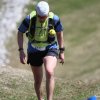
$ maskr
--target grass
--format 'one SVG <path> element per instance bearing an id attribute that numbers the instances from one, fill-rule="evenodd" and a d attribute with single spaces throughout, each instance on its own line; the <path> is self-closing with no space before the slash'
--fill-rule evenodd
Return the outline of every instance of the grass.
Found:
<path id="1" fill-rule="evenodd" d="M 63 15 L 64 13 L 64 15 L 69 13 L 73 13 L 73 12 L 78 10 L 83 9 L 86 7 L 99 3 L 99 0 L 94 0 L 96 1 L 92 0 L 65 0 L 55 1 L 51 0 L 49 1 L 51 8 L 51 10 L 55 11 L 58 15 Z"/>
<path id="2" fill-rule="evenodd" d="M 58 65 L 55 71 L 56 81 L 55 89 L 54 94 L 54 100 L 82 100 L 92 95 L 100 95 L 100 81 L 99 77 L 100 75 L 100 71 L 99 66 L 100 68 L 100 34 L 100 15 L 99 11 L 100 7 L 100 1 L 98 0 L 62 0 L 58 2 L 53 0 L 50 0 L 49 2 L 52 10 L 58 14 L 59 15 L 64 26 L 64 35 L 66 51 L 65 52 L 65 63 L 63 66 L 58 63 Z M 11 41 L 7 43 L 7 48 L 9 52 L 9 54 L 7 55 L 10 60 L 10 62 L 8 66 L 12 66 L 14 68 L 2 68 L 0 72 L 0 99 L 3 100 L 37 100 L 33 85 L 33 78 L 32 74 L 28 65 L 21 65 L 19 62 L 19 58 L 17 48 L 16 44 L 16 39 L 15 34 L 13 38 L 12 36 L 8 41 L 10 40 Z M 32 12 L 30 11 L 33 8 L 32 2 L 31 4 L 32 6 L 26 6 L 31 9 L 26 13 Z M 45 93 L 45 88 L 43 88 L 45 100 L 46 100 Z M 44 80 L 43 82 L 43 87 L 45 86 Z"/>

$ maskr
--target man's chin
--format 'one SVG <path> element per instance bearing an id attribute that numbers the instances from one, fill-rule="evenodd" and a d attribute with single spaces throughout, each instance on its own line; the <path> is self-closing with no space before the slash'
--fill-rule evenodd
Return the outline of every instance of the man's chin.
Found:
<path id="1" fill-rule="evenodd" d="M 40 23 L 43 23 L 45 21 L 40 21 Z"/>

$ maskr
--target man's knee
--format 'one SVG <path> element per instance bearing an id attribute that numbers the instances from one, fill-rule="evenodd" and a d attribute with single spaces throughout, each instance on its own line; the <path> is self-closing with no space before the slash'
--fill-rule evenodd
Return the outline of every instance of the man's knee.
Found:
<path id="1" fill-rule="evenodd" d="M 49 78 L 53 78 L 54 76 L 54 71 L 50 70 L 46 70 L 46 76 Z"/>

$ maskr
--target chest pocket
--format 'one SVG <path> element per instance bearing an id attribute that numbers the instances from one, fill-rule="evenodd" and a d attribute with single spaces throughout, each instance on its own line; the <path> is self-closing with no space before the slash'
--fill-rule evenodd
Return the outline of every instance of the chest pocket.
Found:
<path id="1" fill-rule="evenodd" d="M 35 29 L 34 39 L 37 41 L 42 41 L 40 42 L 44 41 L 43 42 L 47 41 L 48 33 L 48 18 L 47 18 L 44 23 L 39 23 L 39 21 L 37 21 Z"/>

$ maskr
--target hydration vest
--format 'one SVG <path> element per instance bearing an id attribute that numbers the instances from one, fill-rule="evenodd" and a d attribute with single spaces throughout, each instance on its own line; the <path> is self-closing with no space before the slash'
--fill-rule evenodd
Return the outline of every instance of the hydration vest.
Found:
<path id="1" fill-rule="evenodd" d="M 30 17 L 30 22 L 28 31 L 27 36 L 29 40 L 33 45 L 37 47 L 37 46 L 40 47 L 44 47 L 48 45 L 48 44 L 52 44 L 49 42 L 48 41 L 48 34 L 49 30 L 50 30 L 55 28 L 54 23 L 53 16 L 54 18 L 54 13 L 50 12 L 49 11 L 49 15 L 47 19 L 46 19 L 44 23 L 43 22 L 41 26 L 40 24 L 41 24 L 38 20 L 37 18 L 36 11 L 32 11 L 34 12 L 31 12 Z M 54 40 L 53 43 L 55 42 Z"/>

